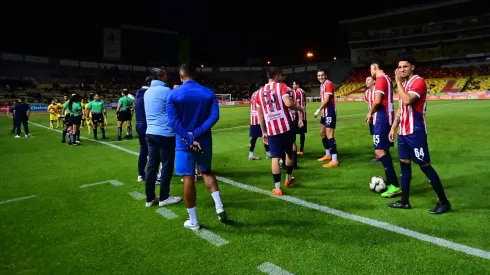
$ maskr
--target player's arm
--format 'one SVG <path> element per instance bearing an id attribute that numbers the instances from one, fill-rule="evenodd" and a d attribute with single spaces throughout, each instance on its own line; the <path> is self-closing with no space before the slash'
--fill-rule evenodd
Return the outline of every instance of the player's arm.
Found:
<path id="1" fill-rule="evenodd" d="M 166 106 L 168 119 L 172 128 L 189 146 L 193 144 L 194 140 L 193 136 L 190 135 L 186 129 L 182 126 L 182 123 L 178 117 L 177 110 L 171 94 L 170 96 L 167 100 Z"/>
<path id="2" fill-rule="evenodd" d="M 405 106 L 409 106 L 415 103 L 420 97 L 423 92 L 423 87 L 421 86 L 425 85 L 425 81 L 418 81 L 418 83 L 413 83 L 411 89 L 413 90 L 409 91 L 405 91 L 405 89 L 403 86 L 403 80 L 401 77 L 401 70 L 397 70 L 395 73 L 395 78 L 397 85 L 397 90 L 400 98 Z M 416 84 L 423 82 L 423 85 L 418 85 Z"/>
<path id="3" fill-rule="evenodd" d="M 371 108 L 369 111 L 369 115 L 371 115 L 371 116 L 379 110 L 384 95 L 385 97 L 385 91 L 389 91 L 389 87 L 387 86 L 391 84 L 392 83 L 388 83 L 384 77 L 377 81 L 376 82 L 374 92 L 374 100 L 372 104 Z"/>
<path id="4" fill-rule="evenodd" d="M 299 106 L 296 105 L 294 101 L 293 101 L 286 85 L 281 85 L 281 89 L 280 93 L 283 101 L 286 106 L 287 107 L 292 110 L 299 111 L 303 111 L 303 109 Z"/>
<path id="5" fill-rule="evenodd" d="M 298 113 L 298 117 L 300 121 L 304 120 L 304 110 L 296 112 Z M 297 107 L 298 106 L 301 106 L 301 101 L 298 99 L 296 102 Z"/>
<path id="6" fill-rule="evenodd" d="M 27 104 L 27 111 L 26 114 L 28 120 L 29 118 L 31 113 L 31 109 L 29 104 Z"/>
<path id="7" fill-rule="evenodd" d="M 266 134 L 267 132 L 267 130 L 264 117 L 261 106 L 258 104 L 256 104 L 256 107 L 259 119 L 259 123 L 263 134 Z"/>
<path id="8" fill-rule="evenodd" d="M 216 124 L 219 119 L 220 114 L 219 109 L 219 104 L 216 96 L 214 95 L 213 103 L 212 104 L 211 111 L 209 116 L 204 122 L 201 126 L 192 131 L 194 138 L 196 139 L 208 131 Z"/>
<path id="9" fill-rule="evenodd" d="M 122 103 L 122 99 L 121 97 L 118 101 L 117 110 L 116 108 L 116 113 L 117 115 L 120 111 L 120 110 Z"/>
<path id="10" fill-rule="evenodd" d="M 85 114 L 83 114 L 87 117 L 89 117 L 90 112 L 92 108 L 92 107 L 91 103 L 89 103 L 86 108 L 85 110 Z"/>

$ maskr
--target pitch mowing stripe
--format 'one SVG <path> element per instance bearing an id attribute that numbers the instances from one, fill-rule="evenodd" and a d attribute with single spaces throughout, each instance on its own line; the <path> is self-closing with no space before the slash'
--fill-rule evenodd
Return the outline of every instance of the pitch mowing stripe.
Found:
<path id="1" fill-rule="evenodd" d="M 291 203 L 337 216 L 346 219 L 363 223 L 371 226 L 390 231 L 440 246 L 470 255 L 490 260 L 490 252 L 464 245 L 456 243 L 440 238 L 417 232 L 387 223 L 364 217 L 348 213 L 338 210 L 309 202 L 294 197 L 286 196 L 278 197 L 274 196 L 275 198 L 290 202 Z M 222 182 L 242 189 L 261 194 L 272 196 L 270 191 L 263 190 L 261 189 L 218 176 L 217 179 Z M 96 142 L 101 143 L 122 151 L 138 156 L 140 154 L 122 147 L 105 142 L 93 140 L 94 139 L 84 138 Z M 52 131 L 62 132 L 36 123 L 30 122 L 33 124 Z M 443 104 L 447 106 L 452 104 Z"/>
<path id="2" fill-rule="evenodd" d="M 257 267 L 258 270 L 264 273 L 271 275 L 295 275 L 269 262 L 266 262 Z"/>
<path id="3" fill-rule="evenodd" d="M 238 126 L 225 128 L 215 129 L 217 130 L 212 130 L 213 133 L 216 132 L 231 130 L 243 128 L 250 127 L 250 125 L 241 125 L 243 126 Z M 342 118 L 347 117 L 351 117 L 358 116 L 367 115 L 367 112 L 363 112 L 365 113 L 360 113 L 344 115 L 337 116 Z M 452 105 L 464 103 L 468 103 L 466 102 L 452 102 L 454 103 L 439 104 L 434 106 L 430 106 L 430 108 L 432 108 L 440 106 Z M 468 107 L 466 106 L 460 106 L 463 107 Z M 312 118 L 310 119 L 314 119 L 316 118 Z"/>
<path id="4" fill-rule="evenodd" d="M 3 204 L 13 202 L 20 201 L 33 198 L 37 196 L 35 195 L 30 195 L 32 196 L 28 196 L 16 198 L 8 200 L 2 201 L 0 201 L 0 205 Z"/>

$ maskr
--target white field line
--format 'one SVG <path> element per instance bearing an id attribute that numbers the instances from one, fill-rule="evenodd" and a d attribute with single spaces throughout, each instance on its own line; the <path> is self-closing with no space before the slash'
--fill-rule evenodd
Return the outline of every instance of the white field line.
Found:
<path id="1" fill-rule="evenodd" d="M 257 267 L 257 269 L 263 273 L 265 273 L 271 275 L 293 275 L 293 274 L 269 262 L 266 262 Z"/>
<path id="2" fill-rule="evenodd" d="M 98 182 L 87 184 L 81 185 L 80 188 L 84 188 L 94 186 L 103 184 L 108 183 L 112 184 L 114 186 L 120 186 L 125 185 L 121 182 L 116 180 L 107 180 L 105 181 Z"/>
<path id="3" fill-rule="evenodd" d="M 163 207 L 160 207 L 155 211 L 159 214 L 163 217 L 164 217 L 168 219 L 174 219 L 178 217 L 175 213 L 168 209 Z"/>
<path id="4" fill-rule="evenodd" d="M 330 214 L 346 219 L 362 223 L 403 235 L 444 247 L 470 255 L 490 260 L 490 252 L 456 243 L 440 238 L 417 232 L 384 222 L 348 213 L 335 209 L 305 201 L 297 198 L 288 196 L 277 197 L 273 197 L 298 205 Z M 270 191 L 263 190 L 258 188 L 221 177 L 217 177 L 219 181 L 246 190 L 264 195 L 271 196 Z M 138 156 L 138 153 L 113 144 L 96 140 L 85 138 L 86 139 L 103 144 L 127 153 Z M 52 131 L 60 131 L 35 123 L 31 123 L 33 124 Z M 453 105 L 458 103 L 450 103 L 445 105 Z"/>
<path id="5" fill-rule="evenodd" d="M 136 200 L 142 200 L 146 199 L 146 196 L 143 194 L 139 192 L 135 191 L 129 193 L 128 194 Z"/>
<path id="6" fill-rule="evenodd" d="M 0 201 L 0 205 L 3 204 L 13 202 L 20 201 L 28 199 L 34 198 L 37 196 L 35 195 L 30 195 L 32 196 L 28 196 L 16 198 L 3 201 Z"/>
<path id="7" fill-rule="evenodd" d="M 241 125 L 243 126 L 238 126 L 226 128 L 221 128 L 214 130 L 212 130 L 213 133 L 216 132 L 232 130 L 237 129 L 250 127 L 250 125 Z M 367 111 L 363 113 L 350 114 L 346 115 L 340 115 L 337 117 L 343 118 L 347 117 L 364 116 L 362 115 L 366 116 L 367 115 Z M 428 106 L 428 108 L 434 108 L 439 106 L 443 106 L 454 105 L 464 103 L 469 103 L 467 102 L 452 102 L 454 103 L 437 104 L 439 105 L 432 106 Z M 313 118 L 308 118 L 311 119 L 315 119 Z M 466 106 L 465 106 L 463 107 L 468 107 Z"/>

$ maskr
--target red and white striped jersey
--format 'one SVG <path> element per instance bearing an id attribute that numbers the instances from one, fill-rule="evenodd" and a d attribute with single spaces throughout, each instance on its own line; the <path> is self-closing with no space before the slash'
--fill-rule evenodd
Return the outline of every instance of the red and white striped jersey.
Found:
<path id="1" fill-rule="evenodd" d="M 290 130 L 291 124 L 291 120 L 289 110 L 283 101 L 283 97 L 287 96 L 290 97 L 287 86 L 283 83 L 274 82 L 265 85 L 258 93 L 255 101 L 262 112 L 266 125 L 268 135 L 273 136 L 285 133 Z"/>
<path id="2" fill-rule="evenodd" d="M 405 106 L 400 98 L 399 106 L 401 111 L 399 129 L 398 134 L 403 136 L 412 134 L 418 131 L 424 131 L 427 133 L 425 117 L 427 105 L 427 85 L 424 79 L 418 76 L 419 75 L 414 75 L 413 77 L 403 83 L 404 90 L 410 94 L 415 94 L 419 99 L 409 106 Z"/>
<path id="3" fill-rule="evenodd" d="M 296 96 L 296 92 L 292 89 L 289 87 L 287 87 L 288 91 L 289 94 L 292 101 L 296 104 L 297 97 Z M 291 115 L 291 120 L 294 121 L 296 120 L 297 111 L 295 110 L 289 109 L 290 117 Z"/>
<path id="4" fill-rule="evenodd" d="M 380 108 L 374 113 L 373 120 L 373 124 L 380 123 L 387 123 L 392 126 L 394 113 L 393 96 L 392 82 L 388 75 L 382 73 L 376 80 L 373 98 L 374 102 L 375 94 L 379 93 L 383 95 Z"/>
<path id="5" fill-rule="evenodd" d="M 296 96 L 296 102 L 299 102 L 299 106 L 303 108 L 302 116 L 302 120 L 306 120 L 307 119 L 306 112 L 306 94 L 304 90 L 300 88 L 299 88 L 295 90 Z"/>
<path id="6" fill-rule="evenodd" d="M 258 125 L 260 124 L 259 120 L 259 116 L 257 111 L 256 98 L 259 91 L 257 91 L 253 93 L 250 100 L 250 106 L 251 104 L 250 111 L 250 125 Z"/>
<path id="7" fill-rule="evenodd" d="M 374 102 L 374 85 L 372 88 L 368 89 L 366 89 L 365 94 L 365 100 L 368 105 L 368 110 L 371 110 L 373 102 Z"/>
<path id="8" fill-rule="evenodd" d="M 335 89 L 334 86 L 332 82 L 328 80 L 326 80 L 320 87 L 320 98 L 322 102 L 323 102 L 328 95 L 330 95 L 329 101 L 328 102 L 322 113 L 322 117 L 333 116 L 337 115 L 336 114 Z"/>

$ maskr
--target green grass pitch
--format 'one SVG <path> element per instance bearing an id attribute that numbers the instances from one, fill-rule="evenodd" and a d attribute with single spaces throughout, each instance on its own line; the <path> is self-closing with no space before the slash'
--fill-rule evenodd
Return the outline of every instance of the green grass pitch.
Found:
<path id="1" fill-rule="evenodd" d="M 319 136 L 319 120 L 311 117 L 318 104 L 309 104 L 309 126 L 304 155 L 299 159 L 300 170 L 294 171 L 298 183 L 284 192 L 289 196 L 281 199 L 268 195 L 273 187 L 270 165 L 259 140 L 255 153 L 265 159 L 248 162 L 249 108 L 221 108 L 221 120 L 214 128 L 214 169 L 221 180 L 219 184 L 223 200 L 232 222 L 224 225 L 218 221 L 210 195 L 201 180 L 197 182 L 199 220 L 206 230 L 198 235 L 182 227 L 188 213 L 182 203 L 170 206 L 158 213 L 158 207 L 144 208 L 144 201 L 133 198 L 129 193 L 134 192 L 144 193 L 144 184 L 136 182 L 138 141 L 113 142 L 116 133 L 115 113 L 111 112 L 107 135 L 111 138 L 106 144 L 85 139 L 83 146 L 71 147 L 60 143 L 61 133 L 30 123 L 32 138 L 15 139 L 11 133 L 11 118 L 0 117 L 0 274 L 274 274 L 279 268 L 292 274 L 490 274 L 490 204 L 489 133 L 490 101 L 469 101 L 430 101 L 427 116 L 431 156 L 434 167 L 440 175 L 453 208 L 452 212 L 439 216 L 430 215 L 428 211 L 436 202 L 436 196 L 423 173 L 414 164 L 411 196 L 412 210 L 389 209 L 386 204 L 394 199 L 384 199 L 369 190 L 368 181 L 373 176 L 384 175 L 381 164 L 369 162 L 373 156 L 372 141 L 365 121 L 366 103 L 339 103 L 336 136 L 339 154 L 340 167 L 325 170 L 316 159 L 322 156 L 323 150 Z M 180 178 L 174 176 L 170 194 L 183 196 Z M 49 127 L 48 115 L 33 115 L 30 122 Z M 116 180 L 124 185 L 99 184 L 83 188 L 79 186 L 108 180 Z M 392 150 L 398 174 L 397 149 Z M 84 137 L 91 138 L 85 127 L 82 131 Z M 13 199 L 34 196 L 22 200 Z"/>

